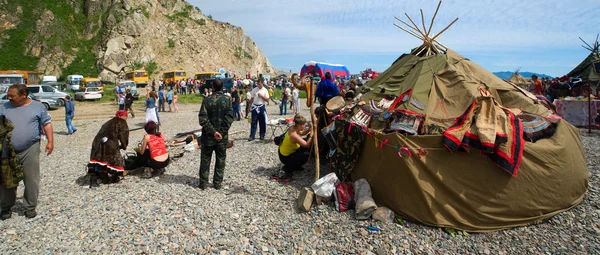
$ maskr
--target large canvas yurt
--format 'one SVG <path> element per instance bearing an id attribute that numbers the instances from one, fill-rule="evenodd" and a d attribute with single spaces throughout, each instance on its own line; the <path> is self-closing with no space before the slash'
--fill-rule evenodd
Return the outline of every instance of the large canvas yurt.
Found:
<path id="1" fill-rule="evenodd" d="M 550 217 L 573 207 L 581 202 L 587 190 L 588 172 L 578 129 L 556 116 L 528 92 L 499 78 L 475 63 L 439 43 L 434 35 L 410 26 L 406 29 L 424 41 L 422 45 L 399 57 L 386 71 L 363 87 L 360 103 L 348 105 L 334 122 L 335 130 L 333 137 L 336 152 L 331 159 L 334 170 L 341 180 L 352 181 L 365 178 L 371 186 L 373 197 L 378 205 L 388 207 L 401 217 L 437 227 L 448 227 L 470 231 L 488 231 L 526 225 Z"/>

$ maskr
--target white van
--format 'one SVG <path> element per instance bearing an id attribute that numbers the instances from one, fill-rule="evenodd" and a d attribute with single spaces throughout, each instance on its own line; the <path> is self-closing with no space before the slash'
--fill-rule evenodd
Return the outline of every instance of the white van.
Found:
<path id="1" fill-rule="evenodd" d="M 40 84 L 44 84 L 52 82 L 57 82 L 57 77 L 55 76 L 43 76 L 41 81 Z"/>
<path id="2" fill-rule="evenodd" d="M 22 74 L 0 74 L 0 85 L 11 86 L 9 85 L 18 84 L 26 84 L 26 80 L 24 75 Z"/>
<path id="3" fill-rule="evenodd" d="M 81 75 L 70 75 L 68 76 L 67 77 L 67 82 L 66 80 L 67 86 L 67 90 L 76 91 L 80 90 L 82 82 L 83 76 Z"/>

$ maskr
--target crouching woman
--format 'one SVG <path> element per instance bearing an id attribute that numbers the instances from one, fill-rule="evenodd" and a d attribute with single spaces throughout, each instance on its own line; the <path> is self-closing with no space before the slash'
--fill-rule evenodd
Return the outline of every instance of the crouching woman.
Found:
<path id="1" fill-rule="evenodd" d="M 283 173 L 279 175 L 273 175 L 272 178 L 284 182 L 290 181 L 294 171 L 301 171 L 304 164 L 308 161 L 309 155 L 309 149 L 312 144 L 312 135 L 308 132 L 312 129 L 312 125 L 309 125 L 309 129 L 305 128 L 306 120 L 303 116 L 297 115 L 294 118 L 294 125 L 288 129 L 282 142 L 279 147 L 279 155 L 280 161 L 284 164 L 283 169 Z M 308 134 L 308 139 L 305 140 L 300 136 L 304 136 Z"/>
<path id="2" fill-rule="evenodd" d="M 147 167 L 142 177 L 148 178 L 163 174 L 166 168 L 170 162 L 169 155 L 165 142 L 164 137 L 160 132 L 157 132 L 157 123 L 153 121 L 150 121 L 145 124 L 144 128 L 147 134 L 143 138 L 142 146 L 138 152 L 139 163 L 141 167 Z"/>

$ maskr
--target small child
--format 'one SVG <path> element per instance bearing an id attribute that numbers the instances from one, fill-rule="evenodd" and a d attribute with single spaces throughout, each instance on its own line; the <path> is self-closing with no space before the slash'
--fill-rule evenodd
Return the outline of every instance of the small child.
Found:
<path id="1" fill-rule="evenodd" d="M 119 93 L 119 110 L 124 110 L 125 108 L 125 97 L 123 93 Z"/>

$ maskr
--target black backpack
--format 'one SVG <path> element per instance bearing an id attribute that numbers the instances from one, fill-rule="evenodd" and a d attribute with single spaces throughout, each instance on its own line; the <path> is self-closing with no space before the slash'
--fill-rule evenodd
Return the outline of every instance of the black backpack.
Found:
<path id="1" fill-rule="evenodd" d="M 274 137 L 274 139 L 273 140 L 275 145 L 280 146 L 284 139 L 286 134 L 289 129 L 288 127 L 288 130 L 287 130 L 282 134 L 278 136 Z"/>

